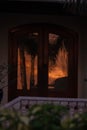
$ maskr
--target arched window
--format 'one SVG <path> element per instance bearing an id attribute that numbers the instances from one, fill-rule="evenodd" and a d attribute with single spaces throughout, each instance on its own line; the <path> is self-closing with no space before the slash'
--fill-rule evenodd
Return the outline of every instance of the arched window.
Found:
<path id="1" fill-rule="evenodd" d="M 77 40 L 77 34 L 71 30 L 68 29 L 60 26 L 55 25 L 43 24 L 29 24 L 31 25 L 27 25 L 11 29 L 9 32 L 9 74 L 8 79 L 9 86 L 8 90 L 9 100 L 10 100 L 18 96 L 24 95 L 25 96 L 38 96 L 57 97 L 77 97 L 77 59 L 78 53 L 77 49 L 78 45 Z"/>

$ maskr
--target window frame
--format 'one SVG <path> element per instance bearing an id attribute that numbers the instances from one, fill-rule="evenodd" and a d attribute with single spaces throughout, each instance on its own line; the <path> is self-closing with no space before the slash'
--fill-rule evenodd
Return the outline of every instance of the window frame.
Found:
<path id="1" fill-rule="evenodd" d="M 62 26 L 52 24 L 48 24 L 42 23 L 44 24 L 31 24 L 27 25 L 19 26 L 10 30 L 9 29 L 8 46 L 8 66 L 9 64 L 8 71 L 8 99 L 9 101 L 17 97 L 18 96 L 44 96 L 61 97 L 67 97 L 76 98 L 78 95 L 78 34 L 75 32 Z M 45 35 L 49 32 L 52 32 L 63 36 L 70 39 L 72 47 L 71 47 L 69 51 L 71 56 L 69 63 L 69 75 L 71 75 L 69 80 L 69 84 L 72 85 L 72 81 L 74 81 L 73 86 L 72 88 L 71 86 L 69 90 L 68 88 L 67 94 L 67 96 L 65 92 L 58 91 L 60 92 L 56 92 L 56 90 L 52 90 L 48 91 L 47 87 L 44 88 L 45 85 L 43 84 L 42 84 L 43 78 L 45 78 L 46 82 L 44 83 L 47 84 L 48 83 L 47 66 L 47 61 L 43 63 L 43 61 L 41 59 L 43 56 L 48 55 L 46 49 L 48 50 L 48 47 L 46 43 L 48 42 L 47 39 L 47 35 Z M 17 77 L 16 79 L 14 78 L 18 76 L 17 75 L 17 71 L 13 71 L 13 67 L 14 68 L 17 70 L 17 43 L 18 35 L 20 35 L 26 31 L 26 32 L 30 30 L 31 31 L 39 30 L 37 31 L 40 32 L 40 39 L 39 50 L 41 51 L 38 51 L 39 61 L 38 73 L 39 73 L 38 77 L 39 87 L 38 85 L 38 90 L 32 89 L 34 90 L 29 91 L 23 90 L 21 94 L 21 91 L 17 91 L 16 87 L 17 85 Z M 42 76 L 41 71 L 42 71 L 42 66 L 46 66 L 45 70 L 44 70 L 46 73 L 46 77 L 44 73 L 44 77 Z M 43 36 L 44 34 L 44 40 L 42 44 L 42 41 Z M 40 80 L 40 79 L 41 75 L 42 77 L 42 80 Z M 45 48 L 45 52 L 43 49 L 44 46 Z M 73 53 L 74 55 L 74 56 L 72 55 Z M 73 65 L 72 63 L 73 60 Z M 69 92 L 71 91 L 72 93 Z M 42 46 L 43 45 L 43 48 Z M 41 87 L 42 86 L 42 89 Z M 64 96 L 61 96 L 62 95 Z"/>

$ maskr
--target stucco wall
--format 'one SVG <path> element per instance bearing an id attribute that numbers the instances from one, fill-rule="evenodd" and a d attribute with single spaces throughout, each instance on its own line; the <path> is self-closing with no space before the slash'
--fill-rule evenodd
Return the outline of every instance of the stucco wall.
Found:
<path id="1" fill-rule="evenodd" d="M 34 23 L 42 23 L 40 22 L 52 23 L 60 25 L 62 25 L 69 28 L 74 30 L 74 31 L 78 32 L 79 36 L 79 40 L 78 55 L 79 56 L 78 59 L 78 97 L 85 98 L 87 98 L 86 94 L 87 92 L 87 82 L 84 82 L 85 77 L 87 80 L 87 62 L 86 58 L 87 54 L 87 18 L 85 17 L 67 16 L 48 15 L 29 15 L 19 14 L 15 14 L 9 13 L 11 14 L 1 13 L 0 16 L 0 63 L 4 63 L 3 62 L 7 63 L 8 61 L 8 30 L 16 26 L 24 24 L 28 24 L 33 22 Z M 8 87 L 4 88 L 4 94 L 2 104 L 3 104 L 7 102 L 7 96 L 8 96 L 7 92 L 7 88 Z"/>

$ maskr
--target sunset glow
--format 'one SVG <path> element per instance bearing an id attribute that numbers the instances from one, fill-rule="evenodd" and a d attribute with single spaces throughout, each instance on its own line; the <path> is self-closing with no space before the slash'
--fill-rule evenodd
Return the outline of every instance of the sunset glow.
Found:
<path id="1" fill-rule="evenodd" d="M 25 58 L 26 72 L 26 76 L 27 80 L 26 78 L 27 85 L 27 89 L 30 89 L 30 79 L 31 65 L 31 57 L 25 50 L 24 53 Z M 20 49 L 18 49 L 18 78 L 17 82 L 18 80 L 17 85 L 18 90 L 19 89 L 23 89 L 22 86 L 22 82 L 21 79 L 22 81 L 21 76 L 21 71 L 20 67 L 21 63 L 20 54 Z M 37 57 L 36 55 L 35 59 L 34 63 L 35 61 L 34 68 L 34 77 L 35 85 L 37 85 Z"/>
<path id="2" fill-rule="evenodd" d="M 54 66 L 53 65 L 52 67 L 50 62 L 52 61 L 49 61 L 49 84 L 52 84 L 55 80 L 59 78 L 66 77 L 68 76 L 68 53 L 63 45 L 63 48 L 60 48 L 58 53 L 57 56 L 56 62 Z"/>
<path id="3" fill-rule="evenodd" d="M 68 77 L 68 53 L 66 49 L 64 41 L 62 41 L 61 45 L 57 51 L 56 55 L 55 64 L 53 64 L 52 60 L 49 59 L 48 62 L 48 85 L 50 89 L 50 85 L 54 84 L 57 79 L 59 78 Z M 33 80 L 29 80 L 33 78 L 34 85 L 35 87 L 38 83 L 37 79 L 38 77 L 38 58 L 37 53 L 35 56 L 33 60 L 32 61 L 32 57 L 25 49 L 21 51 L 25 51 L 23 52 L 25 63 L 25 67 L 26 81 L 28 91 L 30 88 L 30 81 L 31 81 Z M 21 49 L 18 48 L 18 68 L 17 77 L 18 75 L 17 82 L 17 89 L 23 89 L 24 78 L 23 74 L 22 70 L 23 71 L 22 69 L 24 69 L 22 64 L 23 62 L 21 58 L 21 52 L 20 54 L 21 50 Z M 57 41 L 59 37 L 59 35 L 49 33 L 49 44 L 53 45 L 53 46 L 57 44 L 58 44 Z M 55 47 L 54 50 L 52 51 L 55 51 Z M 51 51 L 50 53 L 52 53 Z M 33 69 L 32 68 L 33 65 Z M 33 61 L 33 64 L 32 63 Z"/>

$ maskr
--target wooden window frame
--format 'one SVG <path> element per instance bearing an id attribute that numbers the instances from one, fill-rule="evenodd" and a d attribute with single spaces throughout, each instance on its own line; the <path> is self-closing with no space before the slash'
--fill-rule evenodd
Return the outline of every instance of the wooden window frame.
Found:
<path id="1" fill-rule="evenodd" d="M 8 66 L 9 64 L 8 71 L 8 99 L 9 101 L 17 97 L 18 96 L 36 96 L 48 96 L 57 97 L 61 97 L 61 94 L 64 94 L 63 95 L 62 97 L 67 97 L 74 98 L 78 97 L 78 34 L 75 32 L 71 30 L 64 27 L 52 24 L 28 24 L 30 25 L 25 25 L 14 28 L 10 30 L 9 29 L 8 46 Z M 69 74 L 72 75 L 70 78 L 72 77 L 73 78 L 69 80 L 69 84 L 72 85 L 72 81 L 74 81 L 73 86 L 68 89 L 67 94 L 67 96 L 64 92 L 60 93 L 62 92 L 61 91 L 57 92 L 55 90 L 51 91 L 48 92 L 47 88 L 44 89 L 44 84 L 43 86 L 42 83 L 43 82 L 39 80 L 39 90 L 38 88 L 39 93 L 38 94 L 37 90 L 32 90 L 31 92 L 24 90 L 23 90 L 22 94 L 21 92 L 17 92 L 16 85 L 17 87 L 17 78 L 14 77 L 17 77 L 17 36 L 22 34 L 24 31 L 28 31 L 28 29 L 32 30 L 36 30 L 42 31 L 40 29 L 41 27 L 46 29 L 46 32 L 51 31 L 58 34 L 68 38 L 71 39 L 72 45 L 69 52 L 70 52 L 71 58 L 69 62 L 69 66 L 70 66 L 69 70 Z M 41 52 L 39 52 L 39 59 L 43 58 L 40 56 Z M 38 72 L 41 73 L 41 71 L 39 67 L 38 70 L 39 68 Z M 41 44 L 40 49 L 42 49 L 42 46 L 44 44 Z M 47 46 L 45 43 L 45 50 Z M 40 79 L 40 76 L 42 75 L 39 75 L 38 79 Z M 41 43 L 41 38 L 43 37 L 40 37 L 40 41 Z M 72 54 L 74 54 L 74 59 L 72 55 Z M 46 76 L 45 80 L 47 78 Z M 40 87 L 42 85 L 42 88 Z M 45 39 L 46 41 L 46 36 Z M 46 83 L 48 80 L 45 82 Z M 72 93 L 69 92 L 71 91 Z M 41 33 L 43 32 L 39 32 Z M 73 38 L 73 42 L 72 40 Z M 73 46 L 73 50 L 72 48 Z M 44 50 L 40 50 L 42 51 Z M 39 62 L 41 62 L 40 60 Z M 73 65 L 72 63 L 73 61 Z M 41 64 L 43 64 L 42 62 Z M 16 69 L 13 69 L 14 68 Z"/>

